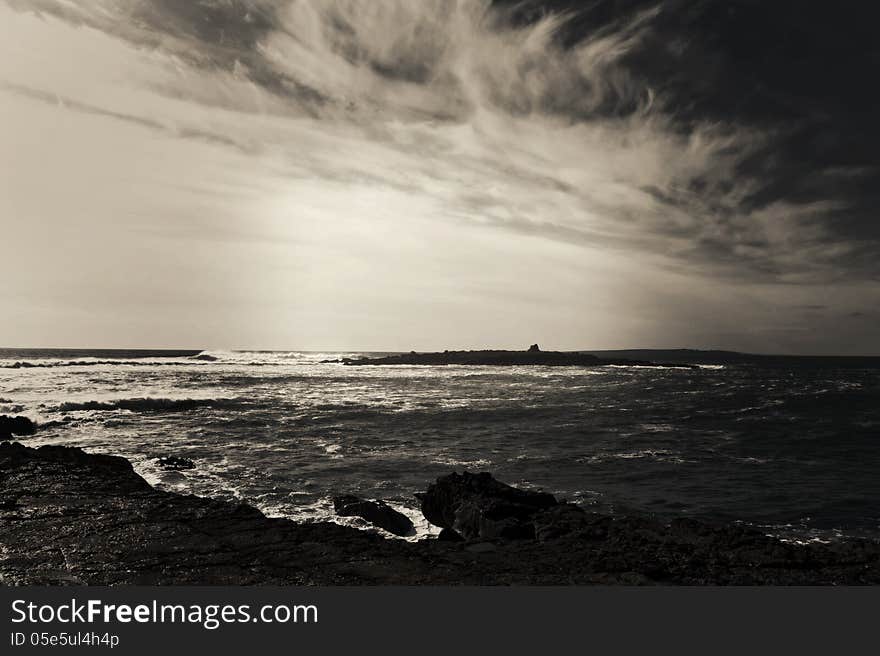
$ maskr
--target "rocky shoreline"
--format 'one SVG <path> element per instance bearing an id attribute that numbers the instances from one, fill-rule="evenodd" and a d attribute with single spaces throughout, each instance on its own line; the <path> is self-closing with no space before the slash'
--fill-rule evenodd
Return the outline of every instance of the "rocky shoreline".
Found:
<path id="1" fill-rule="evenodd" d="M 0 583 L 7 585 L 229 584 L 244 585 L 428 585 L 453 584 L 498 585 L 615 584 L 708 585 L 790 585 L 875 584 L 880 582 L 880 544 L 866 541 L 803 545 L 788 544 L 741 526 L 715 526 L 687 519 L 663 522 L 648 517 L 596 515 L 555 499 L 552 495 L 512 488 L 485 474 L 452 474 L 440 478 L 419 496 L 426 519 L 443 528 L 440 538 L 409 542 L 331 523 L 301 523 L 266 517 L 252 506 L 153 489 L 122 457 L 90 454 L 78 448 L 47 446 L 34 449 L 14 441 L 0 443 Z M 339 511 L 372 515 L 378 521 L 396 521 L 384 504 L 349 497 L 339 498 Z"/>

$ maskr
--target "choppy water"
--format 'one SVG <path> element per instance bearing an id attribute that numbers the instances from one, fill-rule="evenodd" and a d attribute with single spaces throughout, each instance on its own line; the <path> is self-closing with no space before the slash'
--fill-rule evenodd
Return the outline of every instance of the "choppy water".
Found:
<path id="1" fill-rule="evenodd" d="M 67 444 L 128 457 L 143 476 L 158 486 L 197 494 L 241 498 L 271 514 L 300 520 L 333 518 L 329 496 L 339 491 L 385 499 L 419 521 L 414 495 L 436 477 L 454 470 L 491 471 L 500 479 L 519 486 L 538 487 L 584 505 L 611 512 L 634 509 L 663 515 L 746 522 L 794 539 L 834 539 L 843 536 L 880 536 L 880 369 L 815 362 L 790 366 L 750 364 L 707 366 L 700 369 L 523 367 L 348 367 L 319 360 L 351 354 L 255 352 L 216 352 L 201 360 L 185 354 L 90 351 L 5 351 L 0 351 L 0 413 L 24 414 L 42 422 L 60 421 L 27 442 Z M 168 453 L 192 458 L 198 468 L 181 472 L 162 472 L 153 459 Z M 435 530 L 420 520 L 419 535 Z"/>

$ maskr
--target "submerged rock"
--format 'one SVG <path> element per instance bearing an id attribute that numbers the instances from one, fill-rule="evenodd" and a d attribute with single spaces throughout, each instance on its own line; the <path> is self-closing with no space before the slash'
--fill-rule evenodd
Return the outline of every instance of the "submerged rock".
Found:
<path id="1" fill-rule="evenodd" d="M 356 516 L 366 520 L 374 525 L 398 536 L 407 536 L 414 534 L 414 526 L 411 520 L 405 515 L 394 509 L 383 501 L 366 500 L 353 495 L 341 495 L 333 498 L 334 510 L 339 516 Z"/>
<path id="2" fill-rule="evenodd" d="M 0 440 L 5 440 L 12 439 L 12 435 L 25 436 L 34 434 L 36 430 L 36 424 L 28 418 L 23 416 L 16 416 L 0 415 Z"/>

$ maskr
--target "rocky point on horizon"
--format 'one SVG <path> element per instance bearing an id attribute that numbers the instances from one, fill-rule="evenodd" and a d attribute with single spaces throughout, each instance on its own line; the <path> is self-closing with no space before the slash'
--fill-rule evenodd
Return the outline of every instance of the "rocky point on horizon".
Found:
<path id="1" fill-rule="evenodd" d="M 335 362 L 351 366 L 376 365 L 422 365 L 431 366 L 454 365 L 477 366 L 570 366 L 591 367 L 616 365 L 620 366 L 665 367 L 697 369 L 696 364 L 664 363 L 642 360 L 615 358 L 601 358 L 590 353 L 561 351 L 542 351 L 538 344 L 533 344 L 526 350 L 446 350 L 442 352 L 412 352 L 376 357 L 343 358 L 323 361 L 328 363 Z"/>

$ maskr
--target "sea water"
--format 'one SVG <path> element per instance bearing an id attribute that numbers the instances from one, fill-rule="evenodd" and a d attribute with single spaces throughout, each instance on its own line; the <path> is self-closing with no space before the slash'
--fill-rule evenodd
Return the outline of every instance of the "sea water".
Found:
<path id="1" fill-rule="evenodd" d="M 790 366 L 755 362 L 686 368 L 600 367 L 347 366 L 326 360 L 364 355 L 360 353 L 4 350 L 0 351 L 0 414 L 23 414 L 47 426 L 23 441 L 31 445 L 61 444 L 125 456 L 151 484 L 170 491 L 239 499 L 270 514 L 300 521 L 328 520 L 363 526 L 362 520 L 334 517 L 331 496 L 339 492 L 384 499 L 416 520 L 418 537 L 438 531 L 422 519 L 414 495 L 437 477 L 453 471 L 487 471 L 513 485 L 544 490 L 598 512 L 641 512 L 664 518 L 685 516 L 713 521 L 742 522 L 787 539 L 806 541 L 880 536 L 880 368 L 806 359 Z M 166 472 L 156 461 L 167 454 L 193 459 L 194 469 Z"/>

